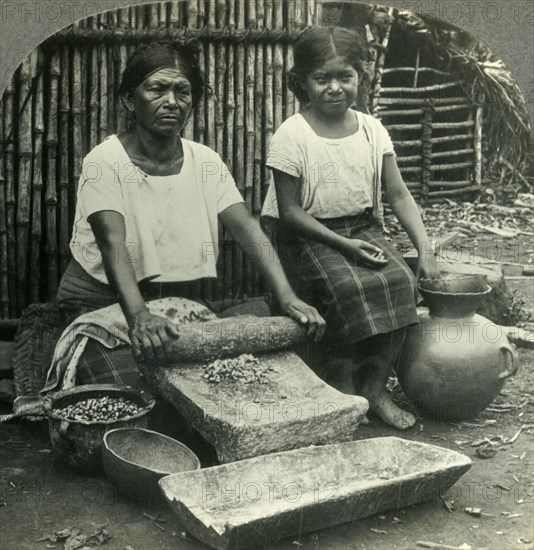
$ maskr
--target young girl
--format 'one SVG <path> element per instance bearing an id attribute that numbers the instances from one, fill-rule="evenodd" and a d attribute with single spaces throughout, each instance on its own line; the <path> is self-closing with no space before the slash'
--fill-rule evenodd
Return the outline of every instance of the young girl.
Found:
<path id="1" fill-rule="evenodd" d="M 400 255 L 384 238 L 381 194 L 384 187 L 388 203 L 419 252 L 420 272 L 427 277 L 439 276 L 437 265 L 417 207 L 398 170 L 392 143 L 386 130 L 377 119 L 351 109 L 362 101 L 368 77 L 365 68 L 368 52 L 365 42 L 355 33 L 346 29 L 316 27 L 303 33 L 294 47 L 295 67 L 289 72 L 289 86 L 304 108 L 284 122 L 272 137 L 266 162 L 273 172 L 275 185 L 269 188 L 261 215 L 276 219 L 274 235 L 284 268 L 299 297 L 315 306 L 326 320 L 326 336 L 321 345 L 321 376 L 342 391 L 361 394 L 369 400 L 371 412 L 398 429 L 407 429 L 415 423 L 415 417 L 394 405 L 386 389 L 386 382 L 403 344 L 405 327 L 418 321 L 414 299 L 415 279 Z"/>

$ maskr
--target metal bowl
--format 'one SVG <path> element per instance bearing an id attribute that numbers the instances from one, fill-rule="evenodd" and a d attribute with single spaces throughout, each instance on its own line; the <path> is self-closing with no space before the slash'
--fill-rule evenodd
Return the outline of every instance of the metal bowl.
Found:
<path id="1" fill-rule="evenodd" d="M 83 472 L 98 472 L 102 470 L 102 441 L 105 433 L 111 429 L 126 427 L 146 427 L 148 423 L 148 414 L 155 404 L 155 400 L 148 392 L 127 386 L 100 384 L 79 386 L 48 395 L 45 401 L 45 410 L 48 416 L 50 441 L 52 446 L 73 469 Z M 60 413 L 58 409 L 62 409 L 67 406 L 87 399 L 105 397 L 124 397 L 143 409 L 139 413 L 114 421 L 66 420 Z"/>
<path id="2" fill-rule="evenodd" d="M 200 469 L 200 461 L 190 449 L 180 442 L 162 434 L 146 429 L 128 428 L 109 430 L 104 436 L 102 450 L 103 465 L 107 477 L 115 487 L 134 500 L 155 502 L 163 497 L 157 483 L 161 478 L 170 474 Z"/>

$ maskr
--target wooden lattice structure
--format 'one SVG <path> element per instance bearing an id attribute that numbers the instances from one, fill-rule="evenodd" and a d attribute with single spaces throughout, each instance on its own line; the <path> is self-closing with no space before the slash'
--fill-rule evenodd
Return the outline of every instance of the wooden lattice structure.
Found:
<path id="1" fill-rule="evenodd" d="M 84 155 L 108 135 L 124 129 L 126 114 L 118 96 L 119 79 L 129 54 L 142 41 L 166 38 L 197 37 L 202 47 L 201 66 L 214 93 L 206 95 L 184 129 L 184 136 L 207 145 L 219 152 L 231 170 L 250 211 L 258 216 L 270 179 L 264 163 L 267 144 L 275 129 L 299 107 L 285 84 L 285 74 L 292 66 L 292 43 L 302 29 L 315 23 L 330 24 L 331 12 L 318 0 L 191 0 L 145 5 L 111 11 L 86 19 L 53 36 L 33 51 L 17 70 L 2 98 L 0 112 L 0 319 L 16 319 L 27 304 L 53 299 L 62 273 L 70 259 L 69 242 L 74 212 L 77 183 Z M 482 112 L 447 71 L 423 64 L 414 49 L 402 64 L 389 62 L 392 41 L 396 40 L 394 11 L 385 34 L 377 38 L 368 25 L 366 32 L 376 57 L 371 68 L 373 76 L 368 108 L 388 126 L 396 145 L 401 169 L 412 192 L 425 200 L 476 190 L 481 186 L 481 150 Z M 228 235 L 222 234 L 218 282 L 202 282 L 202 292 L 207 299 L 259 294 L 264 286 Z M 374 11 L 367 6 L 359 6 L 364 18 Z"/>
<path id="2" fill-rule="evenodd" d="M 482 181 L 482 132 L 483 108 L 474 104 L 465 94 L 462 87 L 449 73 L 430 67 L 419 67 L 416 60 L 415 67 L 394 67 L 385 69 L 380 96 L 373 99 L 373 114 L 381 119 L 393 138 L 399 167 L 411 192 L 422 199 L 431 200 L 437 198 L 458 196 L 462 193 L 479 192 Z M 399 87 L 399 82 L 407 82 Z"/>

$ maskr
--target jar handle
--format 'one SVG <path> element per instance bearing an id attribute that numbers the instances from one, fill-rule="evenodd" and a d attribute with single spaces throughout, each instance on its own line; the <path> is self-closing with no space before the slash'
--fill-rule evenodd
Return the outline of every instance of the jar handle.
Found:
<path id="1" fill-rule="evenodd" d="M 517 372 L 519 366 L 518 361 L 518 357 L 515 345 L 511 344 L 503 344 L 499 347 L 499 351 L 503 354 L 506 370 L 501 373 L 498 378 L 501 380 L 509 377 L 513 375 Z"/>

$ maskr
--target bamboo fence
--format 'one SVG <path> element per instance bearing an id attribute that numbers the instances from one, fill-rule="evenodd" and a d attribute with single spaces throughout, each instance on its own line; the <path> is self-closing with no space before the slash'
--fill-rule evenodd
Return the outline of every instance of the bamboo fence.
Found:
<path id="1" fill-rule="evenodd" d="M 131 53 L 139 43 L 157 39 L 197 38 L 201 46 L 201 65 L 210 88 L 186 124 L 183 135 L 209 146 L 219 153 L 231 171 L 251 213 L 258 218 L 271 175 L 264 165 L 269 140 L 283 120 L 298 110 L 297 101 L 286 85 L 285 74 L 293 65 L 292 43 L 303 28 L 322 22 L 319 0 L 189 0 L 182 2 L 165 2 L 109 11 L 82 21 L 48 39 L 21 64 L 1 99 L 0 116 L 0 319 L 16 319 L 30 302 L 53 300 L 62 274 L 70 258 L 69 241 L 72 228 L 78 180 L 83 158 L 89 150 L 109 135 L 123 130 L 127 123 L 126 112 L 118 94 L 120 76 Z M 452 75 L 440 68 L 420 66 L 419 55 L 405 61 L 408 66 L 387 67 L 387 46 L 393 36 L 388 29 L 375 63 L 369 101 L 373 114 L 381 119 L 392 135 L 397 151 L 400 168 L 413 194 L 428 200 L 476 190 L 482 184 L 481 159 L 483 112 L 467 98 Z M 221 229 L 218 282 L 201 282 L 201 294 L 210 300 L 256 295 L 264 291 L 263 283 L 228 234 Z M 267 243 L 255 254 L 272 254 Z M 412 83 L 405 85 L 406 75 L 413 75 Z"/>

